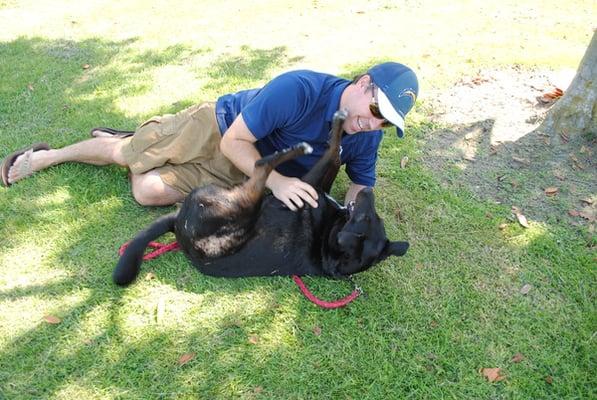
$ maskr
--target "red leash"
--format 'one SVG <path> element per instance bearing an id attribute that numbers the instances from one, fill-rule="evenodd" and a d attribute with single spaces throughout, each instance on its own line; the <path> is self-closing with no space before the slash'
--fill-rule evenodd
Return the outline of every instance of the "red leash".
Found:
<path id="1" fill-rule="evenodd" d="M 296 275 L 293 275 L 292 278 L 299 287 L 302 293 L 311 301 L 317 305 L 323 308 L 330 309 L 340 308 L 345 306 L 357 298 L 362 293 L 362 289 L 356 285 L 352 293 L 345 297 L 336 301 L 330 302 L 322 300 L 313 295 L 306 286 L 300 277 Z"/>
<path id="2" fill-rule="evenodd" d="M 150 242 L 147 246 L 157 250 L 155 250 L 144 255 L 143 260 L 145 261 L 150 260 L 159 256 L 164 253 L 171 251 L 176 251 L 180 250 L 179 244 L 175 241 L 169 244 L 165 244 L 157 242 Z M 119 255 L 122 255 L 129 244 L 129 242 L 127 242 L 121 246 L 119 250 Z"/>
<path id="3" fill-rule="evenodd" d="M 363 293 L 362 289 L 356 285 L 352 293 L 345 297 L 336 301 L 330 302 L 319 299 L 308 289 L 300 277 L 296 275 L 292 275 L 292 278 L 306 298 L 307 298 L 315 304 L 326 309 L 333 309 L 343 307 L 356 299 L 360 295 Z M 175 240 L 174 242 L 167 244 L 156 242 L 151 242 L 147 245 L 155 250 L 144 255 L 143 260 L 146 261 L 157 257 L 164 253 L 171 251 L 177 251 L 181 248 Z M 122 255 L 130 242 L 127 242 L 120 247 L 119 251 L 119 255 Z"/>

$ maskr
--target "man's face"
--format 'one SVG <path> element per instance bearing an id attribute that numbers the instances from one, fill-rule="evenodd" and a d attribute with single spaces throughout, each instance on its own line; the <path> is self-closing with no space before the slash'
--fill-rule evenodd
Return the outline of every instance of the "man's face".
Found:
<path id="1" fill-rule="evenodd" d="M 372 112 L 372 104 L 376 104 L 377 99 L 375 94 L 378 89 L 372 84 L 368 75 L 364 75 L 356 84 L 356 88 L 351 92 L 346 105 L 349 112 L 349 116 L 345 121 L 343 125 L 344 131 L 348 134 L 352 134 L 380 129 L 389 125 L 384 118 L 377 118 L 381 115 L 374 116 Z"/>

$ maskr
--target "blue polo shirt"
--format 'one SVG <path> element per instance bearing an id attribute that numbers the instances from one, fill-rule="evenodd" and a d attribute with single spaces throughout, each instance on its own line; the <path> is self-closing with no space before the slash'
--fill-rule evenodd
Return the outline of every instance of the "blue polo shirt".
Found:
<path id="1" fill-rule="evenodd" d="M 226 95 L 219 98 L 216 105 L 216 115 L 220 131 L 223 135 L 241 111 L 246 125 L 257 140 L 255 144 L 262 157 L 304 141 L 308 143 L 314 148 L 312 153 L 281 164 L 275 169 L 285 176 L 302 177 L 313 166 L 326 150 L 334 113 L 339 109 L 341 93 L 351 82 L 331 75 L 305 70 L 300 70 L 285 73 L 273 79 L 261 89 L 254 89 Z M 341 144 L 341 162 L 346 165 L 346 172 L 353 183 L 368 186 L 375 186 L 375 168 L 378 148 L 384 133 L 380 130 L 349 135 L 344 133 Z"/>

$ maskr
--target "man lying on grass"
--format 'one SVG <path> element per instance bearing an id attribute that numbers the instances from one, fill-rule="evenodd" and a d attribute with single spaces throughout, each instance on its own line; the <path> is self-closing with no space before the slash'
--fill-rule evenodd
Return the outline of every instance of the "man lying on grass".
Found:
<path id="1" fill-rule="evenodd" d="M 180 201 L 196 187 L 212 183 L 228 188 L 240 183 L 252 174 L 255 161 L 262 157 L 305 141 L 313 147 L 312 153 L 280 165 L 269 177 L 266 184 L 275 196 L 293 211 L 307 203 L 316 208 L 317 193 L 314 188 L 298 178 L 306 173 L 325 152 L 334 112 L 340 108 L 350 113 L 343 126 L 344 134 L 341 145 L 341 158 L 351 182 L 344 202 L 353 201 L 361 188 L 374 186 L 377 155 L 384 127 L 395 126 L 399 137 L 403 137 L 405 117 L 414 104 L 418 93 L 418 83 L 415 73 L 405 65 L 389 62 L 374 66 L 351 81 L 327 74 L 304 70 L 288 72 L 276 77 L 263 87 L 222 96 L 216 101 L 193 106 L 176 114 L 153 117 L 139 126 L 134 133 L 106 128 L 91 129 L 92 138 L 58 149 L 51 149 L 47 143 L 38 143 L 10 154 L 2 162 L 1 169 L 3 185 L 8 186 L 40 170 L 65 162 L 78 162 L 96 165 L 115 164 L 129 168 L 134 199 L 141 205 L 170 205 Z"/>

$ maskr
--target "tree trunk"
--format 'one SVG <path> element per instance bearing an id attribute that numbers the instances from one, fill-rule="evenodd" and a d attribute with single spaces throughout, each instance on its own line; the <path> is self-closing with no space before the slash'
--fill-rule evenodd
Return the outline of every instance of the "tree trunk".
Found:
<path id="1" fill-rule="evenodd" d="M 539 130 L 549 133 L 572 135 L 576 133 L 587 134 L 594 138 L 597 133 L 597 31 L 594 31 L 593 37 L 579 66 L 576 74 L 573 80 L 563 96 L 557 101 L 547 115 Z"/>

